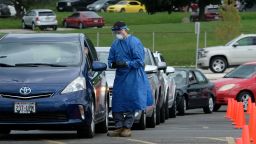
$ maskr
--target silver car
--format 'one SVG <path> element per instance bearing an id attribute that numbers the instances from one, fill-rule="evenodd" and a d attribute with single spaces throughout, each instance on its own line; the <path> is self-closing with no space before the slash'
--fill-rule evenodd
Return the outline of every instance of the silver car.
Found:
<path id="1" fill-rule="evenodd" d="M 145 71 L 147 74 L 152 91 L 152 96 L 154 100 L 154 102 L 153 106 L 149 106 L 145 111 L 139 111 L 135 113 L 135 117 L 134 128 L 139 129 L 144 129 L 147 127 L 153 128 L 158 124 L 157 122 L 159 118 L 160 120 L 160 114 L 159 116 L 160 111 L 159 106 L 156 105 L 156 101 L 158 101 L 159 97 L 159 87 L 160 85 L 157 74 L 158 68 L 153 62 L 152 64 L 153 58 L 153 54 L 152 56 L 149 49 L 145 49 Z M 115 76 L 115 70 L 109 69 L 107 69 L 106 73 L 106 77 L 109 89 L 109 102 L 110 110 L 109 119 L 110 125 L 114 125 L 113 117 L 111 111 L 112 103 L 111 105 L 112 99 L 112 90 L 114 82 Z M 98 54 L 99 60 L 105 63 L 107 63 L 110 47 L 96 47 L 97 52 Z"/>
<path id="2" fill-rule="evenodd" d="M 58 21 L 57 21 L 55 13 L 51 10 L 47 9 L 33 9 L 23 16 L 22 21 L 22 28 L 24 29 L 29 27 L 33 30 L 35 30 L 36 27 L 39 27 L 41 31 L 47 28 L 52 28 L 53 30 L 57 30 Z"/>

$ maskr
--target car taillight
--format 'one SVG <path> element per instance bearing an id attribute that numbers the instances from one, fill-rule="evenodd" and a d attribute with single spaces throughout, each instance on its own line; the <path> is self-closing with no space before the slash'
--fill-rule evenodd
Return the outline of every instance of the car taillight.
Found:
<path id="1" fill-rule="evenodd" d="M 36 21 L 39 21 L 39 17 L 36 17 Z"/>

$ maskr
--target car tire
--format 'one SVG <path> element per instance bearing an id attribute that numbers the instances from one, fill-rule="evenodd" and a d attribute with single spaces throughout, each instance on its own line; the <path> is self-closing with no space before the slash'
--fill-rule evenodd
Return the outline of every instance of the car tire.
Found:
<path id="1" fill-rule="evenodd" d="M 147 123 L 147 127 L 151 128 L 155 128 L 156 124 L 157 115 L 156 112 L 156 108 L 154 108 L 153 111 L 152 115 L 150 116 L 152 117 L 147 118 L 147 122 L 145 123 Z"/>
<path id="2" fill-rule="evenodd" d="M 120 13 L 125 13 L 126 11 L 123 7 L 120 11 Z"/>
<path id="3" fill-rule="evenodd" d="M 159 125 L 160 123 L 160 109 L 159 104 L 156 104 L 156 125 Z"/>
<path id="4" fill-rule="evenodd" d="M 109 124 L 108 118 L 109 116 L 108 103 L 106 99 L 105 106 L 106 110 L 105 114 L 105 118 L 104 121 L 103 121 L 96 125 L 96 132 L 99 133 L 104 133 L 108 132 L 108 122 Z"/>
<path id="5" fill-rule="evenodd" d="M 27 27 L 24 21 L 22 21 L 22 29 L 26 29 Z"/>
<path id="6" fill-rule="evenodd" d="M 83 29 L 84 27 L 84 26 L 80 21 L 79 25 L 79 29 Z"/>
<path id="7" fill-rule="evenodd" d="M 186 112 L 187 108 L 187 102 L 185 97 L 183 96 L 182 95 L 179 106 L 177 107 L 178 113 L 179 115 L 184 116 Z"/>
<path id="8" fill-rule="evenodd" d="M 52 27 L 53 31 L 57 31 L 58 26 L 57 28 L 57 26 L 54 26 Z"/>
<path id="9" fill-rule="evenodd" d="M 213 97 L 211 97 L 208 99 L 208 103 L 207 106 L 203 108 L 204 113 L 209 114 L 213 112 L 214 108 L 214 101 Z"/>
<path id="10" fill-rule="evenodd" d="M 142 111 L 139 123 L 138 124 L 137 123 L 135 127 L 140 130 L 145 130 L 147 126 L 147 119 L 146 112 L 144 111 Z"/>
<path id="11" fill-rule="evenodd" d="M 217 104 L 215 104 L 214 107 L 214 112 L 217 112 L 221 107 L 221 105 Z"/>
<path id="12" fill-rule="evenodd" d="M 166 121 L 169 117 L 169 102 L 168 104 L 169 99 L 168 96 L 166 101 L 165 105 L 166 103 L 165 108 L 165 119 Z"/>
<path id="13" fill-rule="evenodd" d="M 67 22 L 65 21 L 64 20 L 63 26 L 64 28 L 68 28 L 69 27 Z"/>
<path id="14" fill-rule="evenodd" d="M 160 110 L 160 122 L 163 123 L 165 122 L 165 113 L 166 107 L 166 103 L 164 102 Z"/>
<path id="15" fill-rule="evenodd" d="M 86 125 L 82 127 L 77 130 L 77 135 L 81 138 L 93 138 L 95 134 L 95 115 L 94 104 L 92 101 L 91 108 L 91 112 L 92 120 L 90 125 Z"/>
<path id="16" fill-rule="evenodd" d="M 249 98 L 253 99 L 251 100 L 254 101 L 253 96 L 250 92 L 246 91 L 242 91 L 244 92 L 240 92 L 237 97 L 237 101 L 242 102 L 243 102 L 243 106 L 245 111 L 247 111 L 248 102 Z"/>
<path id="17" fill-rule="evenodd" d="M 31 26 L 32 31 L 35 31 L 36 26 L 35 25 L 33 22 Z"/>
<path id="18" fill-rule="evenodd" d="M 214 73 L 221 73 L 225 72 L 226 68 L 227 70 L 228 65 L 227 61 L 224 57 L 218 56 L 213 58 L 212 58 L 210 62 L 210 70 Z"/>
<path id="19" fill-rule="evenodd" d="M 175 118 L 177 113 L 177 106 L 176 101 L 175 99 L 172 106 L 169 110 L 169 117 L 171 118 Z"/>

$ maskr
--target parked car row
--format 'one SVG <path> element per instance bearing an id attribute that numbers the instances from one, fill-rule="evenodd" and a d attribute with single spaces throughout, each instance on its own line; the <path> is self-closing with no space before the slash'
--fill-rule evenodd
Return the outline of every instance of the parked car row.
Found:
<path id="1" fill-rule="evenodd" d="M 136 112 L 136 118 L 134 126 L 135 129 L 141 129 L 143 130 L 147 127 L 153 128 L 161 123 L 164 123 L 166 119 L 176 117 L 177 112 L 181 115 L 185 114 L 186 110 L 190 109 L 199 108 L 203 108 L 205 113 L 212 113 L 215 103 L 215 88 L 214 84 L 209 81 L 201 72 L 197 70 L 187 69 L 178 69 L 176 70 L 172 67 L 167 66 L 165 61 L 161 53 L 157 52 L 153 53 L 150 49 L 145 48 L 145 71 L 148 77 L 150 84 L 154 101 L 154 105 L 149 107 L 144 111 Z M 107 81 L 109 88 L 109 104 L 110 108 L 109 119 L 109 124 L 112 125 L 114 124 L 113 117 L 111 113 L 112 89 L 114 81 L 115 75 L 115 71 L 112 69 L 107 69 L 106 73 Z M 96 48 L 99 58 L 99 60 L 104 63 L 107 63 L 108 56 L 110 47 L 98 47 Z M 182 76 L 180 80 L 180 75 Z"/>
<path id="2" fill-rule="evenodd" d="M 37 27 L 41 30 L 44 30 L 48 28 L 51 28 L 56 31 L 58 26 L 57 16 L 56 15 L 52 10 L 46 9 L 33 9 L 23 16 L 22 21 L 22 27 L 23 29 L 30 28 L 34 31 Z M 80 12 L 75 12 L 71 15 L 64 19 L 62 23 L 65 28 L 72 27 L 82 29 L 82 28 L 95 27 L 102 28 L 105 24 L 104 18 L 98 15 L 97 13 L 89 11 L 78 11 Z"/>
<path id="3" fill-rule="evenodd" d="M 145 12 L 145 6 L 140 3 L 139 1 L 133 0 L 121 0 L 123 1 L 117 0 L 89 0 L 85 1 L 81 0 L 59 0 L 61 1 L 57 2 L 56 7 L 58 11 L 74 11 L 72 12 L 80 11 L 84 11 L 89 10 L 87 11 L 104 12 L 102 11 L 111 12 L 123 12 L 132 13 L 141 12 Z"/>

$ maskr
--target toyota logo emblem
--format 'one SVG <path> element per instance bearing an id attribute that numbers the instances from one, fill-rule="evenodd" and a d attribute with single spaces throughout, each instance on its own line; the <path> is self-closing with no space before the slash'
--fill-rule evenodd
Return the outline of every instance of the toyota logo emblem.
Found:
<path id="1" fill-rule="evenodd" d="M 21 93 L 19 94 L 26 95 L 27 95 L 31 93 L 31 88 L 27 87 L 22 87 L 19 92 Z"/>

